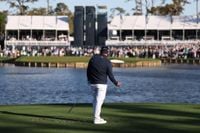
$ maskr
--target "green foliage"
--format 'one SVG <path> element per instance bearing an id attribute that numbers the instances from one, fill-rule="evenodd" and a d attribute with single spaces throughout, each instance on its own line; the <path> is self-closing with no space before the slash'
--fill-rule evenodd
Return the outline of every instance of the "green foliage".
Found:
<path id="1" fill-rule="evenodd" d="M 6 21 L 6 18 L 7 12 L 0 12 L 0 36 L 3 32 L 4 33 Z"/>
<path id="2" fill-rule="evenodd" d="M 161 5 L 153 7 L 152 8 L 148 10 L 148 12 L 154 15 L 168 15 L 172 16 L 179 15 L 184 11 L 184 8 L 185 4 L 189 4 L 190 2 L 187 0 L 172 0 L 172 3 L 170 4 L 166 4 L 163 6 L 159 6 Z"/>
<path id="3" fill-rule="evenodd" d="M 31 57 L 23 56 L 21 57 L 16 59 L 17 62 L 54 62 L 59 63 L 74 62 L 88 62 L 90 58 L 91 57 L 87 57 L 83 56 L 81 57 L 73 56 L 66 56 L 62 57 L 56 56 L 39 56 Z M 112 59 L 117 59 L 125 61 L 125 63 L 135 63 L 141 61 L 155 61 L 155 59 L 143 58 L 109 58 Z"/>
<path id="4" fill-rule="evenodd" d="M 65 3 L 57 3 L 55 10 L 54 10 L 57 15 L 67 15 L 71 14 L 71 12 L 68 7 Z"/>
<path id="5" fill-rule="evenodd" d="M 112 8 L 110 9 L 111 13 L 109 17 L 112 18 L 116 15 L 120 15 L 121 16 L 127 14 L 125 9 L 124 9 L 120 7 L 115 7 L 117 8 Z"/>
<path id="6" fill-rule="evenodd" d="M 39 0 L 0 0 L 3 1 L 7 2 L 10 6 L 10 8 L 17 8 L 19 12 L 18 13 L 18 14 L 23 15 L 25 15 L 27 10 L 28 10 L 29 6 L 25 4 L 29 3 L 33 3 Z"/>
<path id="7" fill-rule="evenodd" d="M 65 3 L 57 3 L 56 8 L 54 10 L 55 14 L 58 15 L 67 15 L 69 19 L 68 18 L 69 22 L 70 34 L 74 33 L 73 32 L 73 22 L 74 18 L 73 14 Z"/>
<path id="8" fill-rule="evenodd" d="M 5 62 L 9 61 L 14 60 L 14 58 L 6 57 L 0 57 L 0 62 Z"/>
<path id="9" fill-rule="evenodd" d="M 46 15 L 46 8 L 34 8 L 30 10 L 27 12 L 27 15 Z"/>
<path id="10" fill-rule="evenodd" d="M 58 56 L 41 56 L 31 57 L 23 56 L 19 58 L 15 61 L 20 62 L 50 62 L 54 63 L 52 62 L 57 63 L 58 61 L 58 63 L 73 62 L 88 62 L 90 58 L 91 57 L 85 57 L 69 56 L 60 57 Z"/>
<path id="11" fill-rule="evenodd" d="M 166 3 L 166 0 L 162 0 L 159 2 L 161 3 L 156 6 L 155 7 L 154 2 L 158 0 L 137 0 L 138 1 L 134 0 L 125 0 L 125 2 L 134 1 L 135 1 L 135 5 L 139 5 L 137 4 L 142 3 L 141 6 L 145 6 L 147 13 L 151 13 L 153 15 L 180 15 L 184 10 L 185 3 L 186 4 L 188 4 L 192 1 L 188 0 L 172 0 L 172 3 L 168 4 L 164 4 Z M 137 7 L 135 7 L 134 9 L 133 7 L 134 14 L 137 13 Z"/>
<path id="12" fill-rule="evenodd" d="M 9 58 L 0 57 L 0 62 L 1 62 L 8 59 Z"/>

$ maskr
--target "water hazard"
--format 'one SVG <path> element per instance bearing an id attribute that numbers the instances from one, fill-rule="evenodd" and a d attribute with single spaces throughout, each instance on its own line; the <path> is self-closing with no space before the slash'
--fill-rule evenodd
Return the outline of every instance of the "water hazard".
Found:
<path id="1" fill-rule="evenodd" d="M 86 79 L 86 69 L 60 68 L 29 68 L 25 67 L 5 66 L 0 66 L 0 105 L 13 104 L 36 104 L 59 103 L 91 103 L 92 99 L 91 92 Z M 168 103 L 200 103 L 200 66 L 188 65 L 170 65 L 154 68 L 114 68 L 114 73 L 117 79 L 119 79 L 122 83 L 122 87 L 118 90 L 110 81 L 109 83 L 107 95 L 106 102 L 145 102 Z"/>

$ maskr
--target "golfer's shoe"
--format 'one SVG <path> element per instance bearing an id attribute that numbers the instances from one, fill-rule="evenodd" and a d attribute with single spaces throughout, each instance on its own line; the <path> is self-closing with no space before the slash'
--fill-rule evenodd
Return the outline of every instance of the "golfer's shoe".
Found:
<path id="1" fill-rule="evenodd" d="M 99 119 L 94 119 L 94 124 L 106 124 L 107 122 L 107 121 L 101 118 Z"/>

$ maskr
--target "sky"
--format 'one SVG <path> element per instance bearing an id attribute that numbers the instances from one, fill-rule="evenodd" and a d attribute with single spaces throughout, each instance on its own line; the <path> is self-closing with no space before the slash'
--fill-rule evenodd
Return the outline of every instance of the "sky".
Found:
<path id="1" fill-rule="evenodd" d="M 62 2 L 68 5 L 69 9 L 72 11 L 74 11 L 74 6 L 89 6 L 106 5 L 108 9 L 108 12 L 111 8 L 120 7 L 124 8 L 124 9 L 132 14 L 131 9 L 136 6 L 135 5 L 134 0 L 133 0 L 129 2 L 124 2 L 127 0 L 49 0 L 50 2 L 50 6 L 54 7 L 55 9 L 56 3 Z M 188 0 L 192 3 L 185 6 L 185 10 L 183 14 L 184 15 L 195 15 L 196 13 L 196 4 L 195 0 Z M 38 2 L 34 2 L 36 3 L 30 5 L 31 8 L 47 7 L 47 0 L 38 0 Z M 5 10 L 9 10 L 14 11 L 13 9 L 9 9 L 9 4 L 8 4 L 5 2 L 0 2 L 0 11 Z M 159 2 L 162 0 L 154 0 L 156 1 L 155 4 L 161 3 Z M 172 0 L 167 0 L 167 3 L 170 3 L 171 1 Z M 200 0 L 199 1 L 199 9 L 200 7 Z M 200 12 L 200 9 L 199 10 Z"/>

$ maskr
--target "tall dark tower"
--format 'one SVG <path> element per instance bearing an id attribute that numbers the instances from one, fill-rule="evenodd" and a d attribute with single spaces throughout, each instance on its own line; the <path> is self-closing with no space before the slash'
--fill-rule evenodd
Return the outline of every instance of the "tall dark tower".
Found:
<path id="1" fill-rule="evenodd" d="M 100 46 L 105 46 L 105 44 L 107 37 L 107 13 L 105 12 L 99 12 L 97 15 L 97 21 L 98 25 L 97 28 L 98 26 L 97 33 L 97 44 Z"/>
<path id="2" fill-rule="evenodd" d="M 82 6 L 75 6 L 74 21 L 74 45 L 77 46 L 83 46 L 84 44 L 84 7 Z"/>
<path id="3" fill-rule="evenodd" d="M 92 46 L 96 45 L 96 34 L 95 29 L 96 31 L 95 22 L 96 18 L 95 11 L 95 7 L 93 6 L 86 6 L 86 24 L 85 22 L 86 26 L 86 44 L 84 44 L 88 46 Z"/>

